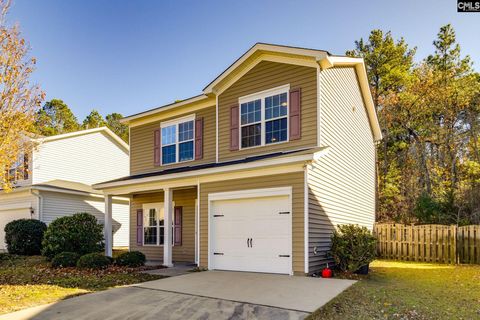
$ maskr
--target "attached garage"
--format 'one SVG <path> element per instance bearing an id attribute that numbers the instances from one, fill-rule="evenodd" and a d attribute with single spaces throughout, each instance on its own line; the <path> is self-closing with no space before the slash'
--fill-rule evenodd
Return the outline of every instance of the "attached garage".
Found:
<path id="1" fill-rule="evenodd" d="M 30 195 L 26 192 L 18 192 L 20 193 L 4 194 L 0 200 L 0 251 L 3 251 L 7 249 L 5 242 L 5 234 L 4 229 L 6 225 L 10 222 L 14 220 L 35 218 L 36 208 L 37 203 L 36 198 Z"/>
<path id="2" fill-rule="evenodd" d="M 249 190 L 211 194 L 209 196 L 210 220 L 209 258 L 210 264 L 209 269 L 288 274 L 293 274 L 292 265 L 292 210 L 291 187 Z"/>

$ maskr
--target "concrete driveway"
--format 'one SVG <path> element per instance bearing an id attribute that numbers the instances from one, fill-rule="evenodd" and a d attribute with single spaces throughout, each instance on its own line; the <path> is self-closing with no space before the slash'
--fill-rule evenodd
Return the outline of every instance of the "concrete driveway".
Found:
<path id="1" fill-rule="evenodd" d="M 325 279 L 254 273 L 215 271 L 209 271 L 168 278 L 100 292 L 69 299 L 53 304 L 30 309 L 7 315 L 9 319 L 89 319 L 227 319 L 302 319 L 354 283 L 352 280 Z"/>

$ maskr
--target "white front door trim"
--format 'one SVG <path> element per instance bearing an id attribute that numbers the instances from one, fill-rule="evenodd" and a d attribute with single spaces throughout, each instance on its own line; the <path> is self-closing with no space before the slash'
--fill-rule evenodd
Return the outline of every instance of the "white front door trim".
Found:
<path id="1" fill-rule="evenodd" d="M 213 248 L 212 243 L 212 232 L 211 234 L 212 226 L 212 201 L 237 199 L 254 198 L 258 198 L 274 196 L 288 196 L 289 201 L 290 219 L 290 227 L 293 228 L 292 193 L 292 187 L 279 187 L 277 188 L 251 189 L 226 192 L 212 193 L 208 195 L 208 264 L 207 266 L 210 271 L 214 267 L 212 266 L 213 256 L 211 249 Z M 290 258 L 291 262 L 290 271 L 290 275 L 293 275 L 293 243 L 290 244 Z M 293 229 L 291 235 L 291 242 L 293 242 Z"/>

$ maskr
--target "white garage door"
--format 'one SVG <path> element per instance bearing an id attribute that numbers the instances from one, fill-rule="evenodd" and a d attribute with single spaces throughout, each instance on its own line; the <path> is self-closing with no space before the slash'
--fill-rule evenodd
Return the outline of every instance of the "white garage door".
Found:
<path id="1" fill-rule="evenodd" d="M 25 218 L 25 219 L 29 219 L 31 218 L 30 209 L 28 208 L 24 208 L 22 209 L 0 210 L 0 250 L 6 250 L 7 248 L 5 242 L 5 234 L 4 229 L 7 223 L 8 223 L 14 220 Z"/>
<path id="2" fill-rule="evenodd" d="M 288 196 L 274 196 L 270 197 L 226 200 L 211 201 L 211 255 L 213 269 L 258 272 L 290 274 L 292 270 L 291 248 L 292 242 L 291 214 L 290 210 L 291 204 Z"/>

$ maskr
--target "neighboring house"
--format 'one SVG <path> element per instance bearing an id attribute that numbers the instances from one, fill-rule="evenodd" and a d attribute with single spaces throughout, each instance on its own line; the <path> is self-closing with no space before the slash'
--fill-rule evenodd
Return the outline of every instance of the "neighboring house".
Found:
<path id="1" fill-rule="evenodd" d="M 215 269 L 304 275 L 319 271 L 331 259 L 327 256 L 332 232 L 336 224 L 358 224 L 372 229 L 375 217 L 375 142 L 382 138 L 369 88 L 363 59 L 331 55 L 325 51 L 265 44 L 256 44 L 205 88 L 201 95 L 126 117 L 123 121 L 130 126 L 130 176 L 98 184 L 93 187 L 103 190 L 108 201 L 114 196 L 130 196 L 130 249 L 144 252 L 149 260 L 158 260 L 168 267 L 175 261 L 190 261 L 209 269 Z M 105 227 L 110 228 L 108 218 Z"/>
<path id="2" fill-rule="evenodd" d="M 67 215 L 72 215 L 79 212 L 87 212 L 95 215 L 100 222 L 104 223 L 104 211 L 105 207 L 103 193 L 93 189 L 91 185 L 105 180 L 118 178 L 129 174 L 129 166 L 128 161 L 129 148 L 127 144 L 106 127 L 98 128 L 31 140 L 31 149 L 21 155 L 17 164 L 9 170 L 9 174 L 13 181 L 14 185 L 13 191 L 7 192 L 0 190 L 0 249 L 6 249 L 4 241 L 4 227 L 10 221 L 23 218 L 33 218 L 38 219 L 48 224 L 57 218 Z M 113 203 L 113 237 L 115 246 L 128 246 L 129 204 L 129 198 L 114 198 Z"/>

